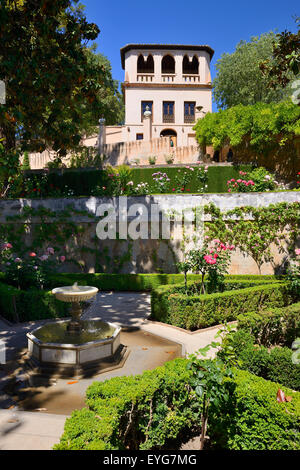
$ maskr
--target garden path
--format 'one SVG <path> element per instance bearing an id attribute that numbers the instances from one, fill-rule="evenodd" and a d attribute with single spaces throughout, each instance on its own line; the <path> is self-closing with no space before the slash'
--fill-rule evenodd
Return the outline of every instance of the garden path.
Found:
<path id="1" fill-rule="evenodd" d="M 101 317 L 104 321 L 110 321 L 126 327 L 135 328 L 177 343 L 181 343 L 183 354 L 190 354 L 205 346 L 214 340 L 219 326 L 192 333 L 161 323 L 148 320 L 151 311 L 150 304 L 150 297 L 149 293 L 117 292 L 101 292 L 90 303 L 83 315 L 84 319 Z M 18 411 L 17 408 L 7 409 L 11 404 L 11 398 L 3 393 L 3 388 L 7 382 L 7 367 L 0 367 L 0 450 L 10 449 L 14 450 L 21 449 L 36 450 L 51 449 L 54 444 L 59 441 L 67 413 L 61 414 L 51 414 L 42 412 L 30 412 Z M 130 354 L 122 369 L 104 373 L 92 378 L 80 380 L 72 386 L 72 395 L 80 403 L 75 408 L 84 406 L 84 396 L 86 388 L 95 380 L 105 380 L 113 376 L 137 374 L 148 368 L 146 359 L 142 357 L 141 351 L 137 350 Z M 31 322 L 22 324 L 10 325 L 0 319 L 0 339 L 5 340 L 7 351 L 7 357 L 10 367 L 14 366 L 14 357 L 20 350 L 26 347 L 26 333 L 34 329 L 46 321 Z M 58 396 L 65 394 L 66 400 L 70 394 L 70 387 L 66 380 L 58 379 L 54 387 Z M 212 356 L 214 351 L 207 355 Z"/>

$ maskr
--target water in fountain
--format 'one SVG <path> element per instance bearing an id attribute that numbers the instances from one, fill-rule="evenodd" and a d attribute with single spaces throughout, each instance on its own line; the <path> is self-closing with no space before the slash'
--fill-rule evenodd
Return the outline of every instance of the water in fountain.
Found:
<path id="1" fill-rule="evenodd" d="M 69 321 L 48 324 L 36 330 L 35 335 L 40 341 L 44 343 L 81 345 L 85 343 L 112 337 L 115 330 L 111 325 L 100 320 L 81 320 L 82 329 L 79 331 L 75 331 L 71 334 L 67 329 Z"/>

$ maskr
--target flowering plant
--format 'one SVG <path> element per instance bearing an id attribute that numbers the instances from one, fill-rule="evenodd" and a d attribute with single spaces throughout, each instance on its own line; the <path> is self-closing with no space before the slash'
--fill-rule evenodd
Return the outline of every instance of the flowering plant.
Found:
<path id="1" fill-rule="evenodd" d="M 194 168 L 187 165 L 186 167 L 182 169 L 178 169 L 177 174 L 175 177 L 176 192 L 179 193 L 184 192 L 187 186 L 190 182 L 193 176 L 194 170 L 195 172 Z"/>
<path id="2" fill-rule="evenodd" d="M 209 292 L 214 292 L 218 290 L 222 290 L 224 286 L 224 276 L 228 270 L 230 259 L 230 252 L 235 249 L 235 245 L 227 245 L 223 243 L 218 239 L 215 239 L 210 242 L 206 237 L 203 246 L 200 250 L 191 250 L 188 254 L 188 259 L 192 270 L 201 274 L 201 293 L 205 293 L 204 279 L 206 274 L 208 275 L 208 288 Z"/>
<path id="3" fill-rule="evenodd" d="M 241 177 L 237 179 L 231 178 L 233 179 L 227 181 L 228 192 L 247 192 L 254 191 L 259 192 L 272 191 L 279 188 L 279 182 L 275 181 L 274 176 L 269 173 L 265 168 L 261 167 L 253 170 L 249 173 L 241 171 L 239 173 Z"/>
<path id="4" fill-rule="evenodd" d="M 134 194 L 139 195 L 149 194 L 150 192 L 149 184 L 147 182 L 143 182 L 138 184 L 137 185 L 137 186 L 133 188 L 133 190 Z"/>
<path id="5" fill-rule="evenodd" d="M 30 252 L 21 257 L 15 255 L 12 244 L 5 242 L 1 248 L 1 260 L 7 281 L 20 289 L 36 288 L 43 289 L 47 281 L 47 277 L 54 269 L 55 261 L 53 258 L 55 252 L 52 247 L 48 247 L 44 254 L 39 256 L 34 252 Z M 63 254 L 59 258 L 59 262 L 61 263 L 65 262 L 66 258 Z"/>
<path id="6" fill-rule="evenodd" d="M 153 181 L 155 189 L 157 192 L 162 193 L 167 192 L 167 191 L 169 187 L 170 180 L 167 174 L 165 173 L 159 172 L 157 172 L 152 174 Z"/>
<path id="7" fill-rule="evenodd" d="M 255 183 L 251 180 L 237 179 L 237 180 L 233 178 L 232 179 L 227 181 L 228 191 L 229 192 L 249 192 L 254 190 Z"/>
<path id="8" fill-rule="evenodd" d="M 207 191 L 208 185 L 208 166 L 202 167 L 199 166 L 196 170 L 196 176 L 197 180 L 199 183 L 198 191 L 199 193 L 203 193 Z"/>

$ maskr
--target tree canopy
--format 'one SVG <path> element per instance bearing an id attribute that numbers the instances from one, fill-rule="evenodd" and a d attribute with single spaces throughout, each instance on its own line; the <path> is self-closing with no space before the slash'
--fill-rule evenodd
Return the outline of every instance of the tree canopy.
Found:
<path id="1" fill-rule="evenodd" d="M 272 53 L 273 57 L 272 61 L 268 59 L 259 64 L 262 71 L 269 79 L 270 86 L 274 88 L 287 86 L 289 82 L 300 74 L 300 18 L 296 18 L 296 23 L 298 27 L 298 33 L 293 33 L 287 30 L 281 33 L 277 34 L 273 43 L 273 49 Z"/>
<path id="2" fill-rule="evenodd" d="M 116 82 L 112 79 L 110 65 L 107 59 L 88 48 L 89 42 L 96 39 L 100 31 L 96 24 L 88 22 L 84 14 L 84 10 L 77 0 L 1 0 L 0 17 L 0 80 L 4 80 L 6 87 L 6 104 L 0 106 L 0 129 L 5 149 L 9 152 L 17 146 L 21 149 L 41 152 L 45 149 L 51 147 L 61 155 L 78 145 L 82 135 L 91 125 L 95 126 L 102 115 L 109 123 L 118 122 L 122 113 L 122 105 Z"/>
<path id="3" fill-rule="evenodd" d="M 207 113 L 205 117 L 198 120 L 194 128 L 196 132 L 196 138 L 200 145 L 211 145 L 216 149 L 223 147 L 225 145 L 236 147 L 246 141 L 250 148 L 255 151 L 260 152 L 264 152 L 270 147 L 283 145 L 288 139 L 292 138 L 296 135 L 300 135 L 300 107 L 294 104 L 289 100 L 278 103 L 258 103 L 246 106 L 242 105 L 238 105 L 228 109 L 219 111 L 215 113 Z"/>
<path id="4" fill-rule="evenodd" d="M 226 109 L 240 104 L 245 105 L 252 105 L 258 102 L 268 103 L 281 101 L 288 96 L 289 91 L 280 87 L 275 90 L 269 86 L 269 78 L 263 74 L 260 68 L 261 62 L 268 60 L 271 65 L 272 61 L 273 43 L 275 39 L 275 34 L 271 32 L 257 37 L 252 37 L 250 42 L 243 41 L 239 42 L 234 52 L 230 54 L 228 53 L 223 54 L 216 64 L 217 75 L 213 83 L 214 98 L 219 108 Z"/>

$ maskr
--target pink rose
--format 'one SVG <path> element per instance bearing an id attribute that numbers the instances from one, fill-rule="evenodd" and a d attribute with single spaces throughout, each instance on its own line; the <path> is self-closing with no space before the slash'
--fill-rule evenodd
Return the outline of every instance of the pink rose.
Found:
<path id="1" fill-rule="evenodd" d="M 8 243 L 6 243 L 5 245 L 4 243 L 4 248 L 7 249 L 11 249 L 13 247 L 12 244 Z"/>
<path id="2" fill-rule="evenodd" d="M 300 249 L 295 249 L 295 254 L 298 256 L 300 256 Z"/>
<path id="3" fill-rule="evenodd" d="M 60 260 L 61 262 L 65 262 L 66 258 L 65 256 L 60 256 Z"/>
<path id="4" fill-rule="evenodd" d="M 36 253 L 32 252 L 28 255 L 31 257 L 36 257 Z"/>

